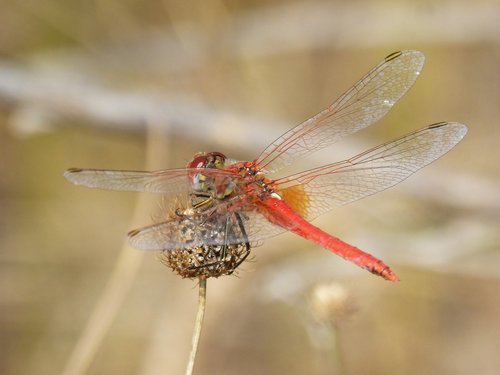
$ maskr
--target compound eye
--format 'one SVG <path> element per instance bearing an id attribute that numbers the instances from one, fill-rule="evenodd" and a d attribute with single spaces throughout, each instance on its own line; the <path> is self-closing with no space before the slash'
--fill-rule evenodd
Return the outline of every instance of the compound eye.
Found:
<path id="1" fill-rule="evenodd" d="M 208 155 L 212 158 L 210 158 L 208 167 L 211 167 L 220 168 L 224 166 L 226 158 L 225 155 L 219 152 L 212 152 Z"/>
<path id="2" fill-rule="evenodd" d="M 196 154 L 190 162 L 188 163 L 187 168 L 205 168 L 207 163 L 207 155 L 203 154 Z"/>
<path id="3" fill-rule="evenodd" d="M 214 162 L 215 163 L 213 163 L 216 168 L 220 168 L 224 166 L 224 159 L 218 156 L 216 156 Z"/>

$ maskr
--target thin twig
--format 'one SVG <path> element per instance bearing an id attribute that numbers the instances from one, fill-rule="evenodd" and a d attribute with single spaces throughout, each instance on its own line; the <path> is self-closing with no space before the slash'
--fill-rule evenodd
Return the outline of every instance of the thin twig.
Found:
<path id="1" fill-rule="evenodd" d="M 143 254 L 137 251 L 133 251 L 124 245 L 106 285 L 100 295 L 96 304 L 91 313 L 86 324 L 77 340 L 76 344 L 67 361 L 62 375 L 81 375 L 86 374 L 95 357 L 95 356 L 101 345 L 103 340 L 116 316 L 131 286 L 134 281 L 141 263 Z"/>
<path id="2" fill-rule="evenodd" d="M 193 371 L 201 332 L 205 309 L 206 303 L 206 278 L 199 278 L 199 293 L 198 310 L 196 318 L 194 330 L 192 340 L 192 346 L 190 355 L 185 374 L 190 375 L 194 372 Z"/>
<path id="3" fill-rule="evenodd" d="M 33 133 L 39 128 L 43 129 L 45 124 L 49 129 L 58 117 L 83 119 L 96 126 L 132 131 L 142 130 L 149 122 L 153 122 L 153 126 L 172 134 L 209 143 L 219 147 L 235 143 L 243 148 L 247 144 L 265 147 L 269 139 L 279 135 L 279 129 L 286 129 L 287 124 L 241 113 L 228 109 L 215 110 L 212 106 L 172 93 L 165 92 L 161 93 L 122 90 L 105 87 L 89 77 L 84 83 L 68 79 L 59 73 L 42 73 L 0 60 L 0 104 L 9 103 L 19 111 L 15 114 L 24 114 L 22 121 L 11 121 L 17 117 L 11 117 L 10 127 L 21 135 Z M 38 122 L 31 120 L 31 124 L 26 125 L 26 118 L 35 118 Z"/>
<path id="4" fill-rule="evenodd" d="M 76 342 L 75 346 L 66 363 L 62 375 L 82 375 L 87 373 L 96 356 L 109 329 L 120 309 L 137 276 L 143 257 L 143 253 L 132 250 L 124 243 L 106 285 L 98 298 L 97 302 L 90 315 L 86 324 Z M 157 154 L 163 150 L 165 145 L 154 129 L 154 123 L 148 126 L 146 168 L 152 167 L 154 160 L 160 159 Z M 145 216 L 151 206 L 151 196 L 141 195 L 138 200 L 131 222 L 137 224 L 141 218 Z M 162 154 L 162 158 L 168 162 L 166 156 Z"/>
<path id="5" fill-rule="evenodd" d="M 334 368 L 334 374 L 338 375 L 342 375 L 344 373 L 344 369 L 343 358 L 341 348 L 341 341 L 339 333 L 339 327 L 335 325 L 331 325 L 329 333 L 331 337 L 332 355 L 333 365 L 332 363 L 332 368 Z"/>

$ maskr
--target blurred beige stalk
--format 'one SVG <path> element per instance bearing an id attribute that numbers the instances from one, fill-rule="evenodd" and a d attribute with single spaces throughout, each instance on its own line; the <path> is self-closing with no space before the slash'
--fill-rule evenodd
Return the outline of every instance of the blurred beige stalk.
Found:
<path id="1" fill-rule="evenodd" d="M 128 243 L 124 243 L 117 259 L 113 270 L 91 314 L 83 331 L 80 335 L 63 371 L 63 375 L 79 375 L 87 373 L 90 366 L 121 306 L 136 278 L 144 253 L 131 248 Z M 168 165 L 167 154 L 165 144 L 165 138 L 158 136 L 156 129 L 152 126 L 148 128 L 146 147 L 147 152 L 146 159 L 146 168 L 153 168 L 160 160 Z M 138 227 L 142 225 L 141 221 L 150 214 L 151 208 L 156 201 L 152 195 L 140 193 L 131 222 L 131 227 Z"/>

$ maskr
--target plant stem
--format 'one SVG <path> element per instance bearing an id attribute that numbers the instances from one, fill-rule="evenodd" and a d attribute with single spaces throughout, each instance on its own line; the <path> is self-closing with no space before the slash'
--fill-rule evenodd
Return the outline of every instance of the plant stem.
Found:
<path id="1" fill-rule="evenodd" d="M 344 372 L 343 360 L 341 346 L 340 333 L 338 328 L 335 324 L 331 326 L 330 333 L 332 341 L 333 351 L 332 355 L 333 361 L 334 374 L 339 375 L 343 374 Z"/>
<path id="2" fill-rule="evenodd" d="M 198 310 L 196 318 L 194 330 L 192 340 L 192 344 L 191 351 L 185 374 L 188 375 L 192 375 L 196 357 L 200 336 L 201 332 L 205 309 L 206 303 L 206 278 L 199 278 L 199 291 Z"/>

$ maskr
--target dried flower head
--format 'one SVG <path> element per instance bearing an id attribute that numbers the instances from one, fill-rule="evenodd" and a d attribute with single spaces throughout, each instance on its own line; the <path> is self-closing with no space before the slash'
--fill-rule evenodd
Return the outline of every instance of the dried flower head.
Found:
<path id="1" fill-rule="evenodd" d="M 162 263 L 184 278 L 200 278 L 218 277 L 232 274 L 235 270 L 247 257 L 250 251 L 250 246 L 244 243 L 221 246 L 211 246 L 207 245 L 190 248 L 179 249 L 164 251 L 160 254 L 160 259 Z"/>
<path id="2" fill-rule="evenodd" d="M 330 283 L 321 283 L 316 285 L 313 289 L 310 296 L 310 305 L 312 313 L 317 320 L 324 323 L 332 324 L 336 326 L 354 312 L 354 307 L 350 296 L 347 290 L 340 284 L 336 282 L 332 282 Z"/>
<path id="3" fill-rule="evenodd" d="M 193 245 L 165 250 L 159 255 L 162 263 L 184 278 L 201 278 L 218 277 L 232 274 L 236 269 L 248 256 L 251 248 L 245 231 L 243 222 L 239 214 L 219 215 L 213 215 L 208 206 L 205 210 L 197 211 L 192 209 L 194 197 L 188 204 L 179 200 L 176 201 L 177 209 L 168 209 L 170 221 L 175 221 L 176 225 L 171 226 L 161 232 L 161 236 L 170 239 L 173 244 L 191 244 Z"/>

